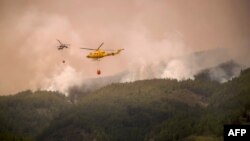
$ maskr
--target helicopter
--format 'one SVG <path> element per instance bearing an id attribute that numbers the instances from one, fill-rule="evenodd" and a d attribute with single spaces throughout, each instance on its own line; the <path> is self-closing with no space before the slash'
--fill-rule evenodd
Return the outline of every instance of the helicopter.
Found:
<path id="1" fill-rule="evenodd" d="M 61 41 L 57 39 L 57 40 L 60 44 L 61 45 L 57 46 L 58 48 L 57 49 L 62 51 L 64 48 L 69 48 L 70 44 L 65 44 L 61 43 Z M 63 65 L 66 61 L 64 60 L 62 60 Z"/>
<path id="2" fill-rule="evenodd" d="M 71 45 L 69 44 L 65 44 L 61 43 L 61 41 L 57 39 L 57 40 L 60 44 L 58 47 L 57 45 L 58 49 L 59 50 L 63 50 L 61 49 L 67 48 Z"/>
<path id="3" fill-rule="evenodd" d="M 119 49 L 115 51 L 113 50 L 107 50 L 103 51 L 105 50 L 100 50 L 101 46 L 102 47 L 104 43 L 103 41 L 97 49 L 87 48 L 79 48 L 81 49 L 90 50 L 94 50 L 94 51 L 89 53 L 86 57 L 89 58 L 96 60 L 98 60 L 104 57 L 117 55 L 118 54 L 123 50 L 125 49 Z M 112 52 L 105 52 L 107 51 L 114 51 Z"/>
<path id="4" fill-rule="evenodd" d="M 87 48 L 79 48 L 82 49 L 89 50 L 93 50 L 93 51 L 89 53 L 86 57 L 91 59 L 99 61 L 98 62 L 98 68 L 99 66 L 100 59 L 108 56 L 113 56 L 118 54 L 123 50 L 125 49 L 119 49 L 115 51 L 113 50 L 107 50 L 103 51 L 105 50 L 100 50 L 101 46 L 102 47 L 104 43 L 103 41 L 97 49 Z M 101 74 L 101 70 L 99 69 L 97 69 L 97 74 L 99 75 Z M 113 51 L 111 52 L 106 52 L 108 51 Z"/>

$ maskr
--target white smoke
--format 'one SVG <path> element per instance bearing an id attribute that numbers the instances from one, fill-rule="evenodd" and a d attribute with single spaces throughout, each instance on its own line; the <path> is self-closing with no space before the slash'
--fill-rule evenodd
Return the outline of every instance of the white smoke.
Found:
<path id="1" fill-rule="evenodd" d="M 69 66 L 62 66 L 62 70 L 56 73 L 50 78 L 45 79 L 43 83 L 44 83 L 43 86 L 45 88 L 41 88 L 43 89 L 51 91 L 59 91 L 65 94 L 66 95 L 68 95 L 68 88 L 72 87 L 73 86 L 80 86 L 81 83 L 83 79 L 83 73 L 81 72 L 77 72 L 73 67 Z"/>
<path id="2" fill-rule="evenodd" d="M 176 59 L 177 60 L 173 60 L 169 62 L 164 70 L 164 71 L 161 76 L 161 78 L 168 78 L 180 80 L 190 79 L 194 79 L 195 72 L 196 74 L 197 72 L 192 71 L 192 66 L 188 65 L 184 60 L 180 60 Z"/>
<path id="3" fill-rule="evenodd" d="M 0 41 L 1 46 L 0 57 L 0 85 L 1 94 L 15 93 L 21 90 L 30 89 L 38 89 L 57 90 L 67 94 L 69 87 L 76 85 L 84 85 L 88 87 L 96 87 L 97 83 L 93 81 L 88 81 L 96 79 L 102 86 L 116 82 L 132 82 L 138 80 L 161 78 L 168 78 L 180 80 L 193 79 L 196 74 L 205 69 L 213 67 L 228 60 L 234 59 L 249 67 L 249 32 L 248 28 L 243 28 L 249 24 L 247 7 L 243 7 L 245 2 L 229 2 L 226 0 L 220 2 L 214 1 L 201 2 L 201 1 L 183 3 L 179 1 L 163 0 L 155 2 L 149 0 L 143 1 L 139 0 L 135 1 L 113 0 L 109 0 L 109 2 L 90 0 L 62 1 L 57 0 L 53 1 L 46 0 L 42 1 L 30 1 L 22 0 L 16 2 L 1 0 Z M 88 51 L 78 49 L 81 47 L 96 48 L 102 42 L 104 42 L 103 49 L 115 49 L 123 48 L 126 49 L 117 56 L 104 58 L 99 64 L 90 60 L 85 57 Z M 231 78 L 222 70 L 210 71 L 210 77 L 222 82 Z M 56 39 L 60 39 L 63 43 L 67 43 L 71 45 L 68 49 L 60 51 L 57 50 L 58 43 Z M 194 52 L 198 51 L 211 50 L 216 50 L 206 55 L 201 55 Z M 238 4 L 235 14 L 231 12 L 231 6 Z M 96 75 L 96 69 L 101 69 L 102 74 L 100 76 Z M 215 49 L 221 47 L 226 49 L 220 51 Z M 63 59 L 66 63 L 62 64 Z"/>
<path id="4" fill-rule="evenodd" d="M 211 68 L 209 71 L 209 76 L 211 80 L 213 80 L 217 81 L 221 83 L 224 83 L 228 81 L 229 80 L 233 79 L 235 77 L 239 76 L 242 70 L 242 66 L 237 65 L 239 64 L 235 64 L 233 65 L 232 65 L 231 69 L 223 69 L 223 67 L 219 67 Z"/>
<path id="5" fill-rule="evenodd" d="M 199 53 L 193 52 L 185 47 L 183 40 L 179 32 L 177 36 L 174 32 L 172 37 L 167 37 L 159 41 L 151 39 L 145 29 L 139 32 L 137 28 L 136 30 L 131 30 L 125 34 L 122 39 L 126 39 L 125 50 L 120 55 L 112 57 L 107 57 L 111 60 L 103 60 L 99 63 L 104 64 L 102 68 L 107 72 L 98 77 L 93 69 L 91 72 L 85 71 L 91 68 L 82 69 L 75 66 L 69 66 L 65 67 L 60 71 L 55 71 L 52 77 L 48 78 L 43 84 L 43 88 L 49 90 L 56 90 L 68 95 L 70 88 L 74 86 L 81 87 L 87 90 L 93 90 L 112 83 L 134 82 L 138 80 L 153 79 L 157 78 L 160 79 L 175 79 L 179 80 L 194 79 L 194 76 L 203 70 L 211 68 L 229 60 L 230 58 L 226 48 L 221 48 L 213 50 L 204 51 Z M 211 71 L 211 80 L 217 80 L 221 82 L 225 82 L 231 78 L 240 74 L 236 72 L 228 77 L 224 77 L 225 69 L 220 71 Z M 112 64 L 115 64 L 120 61 L 124 62 L 121 68 L 117 69 L 117 67 Z M 96 63 L 86 58 L 83 58 L 95 68 Z M 143 46 L 143 48 L 137 48 L 137 46 Z M 92 73 L 92 77 L 88 75 Z"/>

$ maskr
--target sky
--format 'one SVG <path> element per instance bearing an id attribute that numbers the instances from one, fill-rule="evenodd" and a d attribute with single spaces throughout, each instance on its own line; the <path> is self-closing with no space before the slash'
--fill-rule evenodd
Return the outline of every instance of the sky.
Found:
<path id="1" fill-rule="evenodd" d="M 249 53 L 250 49 L 250 0 L 150 0 L 45 0 L 41 1 L 35 0 L 0 0 L 0 95 L 14 94 L 20 91 L 30 89 L 35 90 L 39 89 L 54 90 L 58 90 L 65 93 L 69 87 L 84 83 L 88 83 L 88 79 L 119 75 L 125 73 L 120 82 L 125 82 L 145 79 L 158 78 L 192 79 L 194 75 L 203 69 L 216 65 L 227 60 L 233 60 L 245 67 L 249 67 L 250 63 L 250 57 Z M 81 47 L 94 48 L 98 47 L 104 41 L 103 49 L 115 49 L 124 48 L 125 50 L 119 55 L 102 59 L 99 64 L 95 61 L 86 58 L 88 51 L 80 50 Z M 202 61 L 198 56 L 192 55 L 192 53 L 202 51 L 207 51 L 214 49 L 216 53 L 210 54 L 210 56 Z M 60 39 L 62 42 L 70 44 L 70 48 L 60 51 L 57 50 L 58 43 L 56 39 Z M 101 69 L 102 75 L 97 77 L 96 73 L 96 69 Z M 63 59 L 67 62 L 65 64 L 61 63 Z"/>

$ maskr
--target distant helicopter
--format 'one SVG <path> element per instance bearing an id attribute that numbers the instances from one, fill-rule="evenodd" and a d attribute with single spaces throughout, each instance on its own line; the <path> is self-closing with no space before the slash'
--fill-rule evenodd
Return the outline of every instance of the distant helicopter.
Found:
<path id="1" fill-rule="evenodd" d="M 113 50 L 107 50 L 103 51 L 105 50 L 100 50 L 100 49 L 104 43 L 100 43 L 102 44 L 96 49 L 88 48 L 79 48 L 81 49 L 90 50 L 94 50 L 94 51 L 89 53 L 86 57 L 89 58 L 91 58 L 95 60 L 98 60 L 104 57 L 117 55 L 118 54 L 123 50 L 125 49 L 119 49 L 114 52 L 105 52 L 108 51 L 115 51 Z"/>
<path id="2" fill-rule="evenodd" d="M 63 50 L 65 48 L 69 48 L 70 44 L 65 44 L 61 43 L 61 41 L 57 39 L 57 40 L 60 44 L 61 45 L 57 46 L 58 48 L 56 49 L 60 50 Z M 63 60 L 62 59 L 62 63 L 65 63 L 67 61 Z"/>
<path id="3" fill-rule="evenodd" d="M 88 48 L 79 48 L 81 49 L 90 50 L 94 50 L 94 51 L 89 53 L 86 57 L 89 58 L 99 61 L 100 61 L 101 58 L 109 56 L 113 56 L 118 54 L 123 50 L 125 49 L 119 49 L 115 51 L 113 50 L 107 50 L 103 51 L 105 50 L 101 50 L 99 49 L 103 46 L 104 42 L 102 42 L 100 46 L 96 49 Z M 99 69 L 97 69 L 97 74 L 99 75 L 101 74 L 101 70 Z M 108 51 L 114 51 L 112 52 L 106 52 Z M 99 66 L 99 63 L 98 64 Z"/>
<path id="4" fill-rule="evenodd" d="M 61 41 L 57 39 L 57 40 L 60 44 L 58 47 L 57 45 L 58 49 L 59 50 L 63 50 L 61 49 L 67 48 L 71 45 L 69 44 L 65 44 L 61 43 Z"/>

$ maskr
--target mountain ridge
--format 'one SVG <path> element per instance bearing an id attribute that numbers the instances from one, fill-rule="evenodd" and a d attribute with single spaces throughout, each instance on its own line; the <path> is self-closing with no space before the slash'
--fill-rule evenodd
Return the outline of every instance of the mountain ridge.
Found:
<path id="1" fill-rule="evenodd" d="M 218 141 L 222 140 L 223 124 L 241 124 L 250 123 L 250 98 L 249 94 L 250 90 L 250 69 L 243 70 L 240 76 L 232 79 L 225 83 L 220 83 L 206 79 L 202 79 L 178 81 L 173 79 L 162 79 L 142 80 L 134 82 L 110 84 L 99 89 L 88 93 L 82 94 L 77 101 L 72 103 L 70 97 L 66 97 L 56 92 L 38 91 L 37 92 L 25 91 L 13 96 L 0 96 L 0 103 L 0 137 L 4 139 L 12 137 L 27 140 L 49 141 L 60 140 L 73 140 L 77 141 L 84 140 L 145 140 L 181 140 L 194 141 L 202 139 L 213 140 Z"/>

